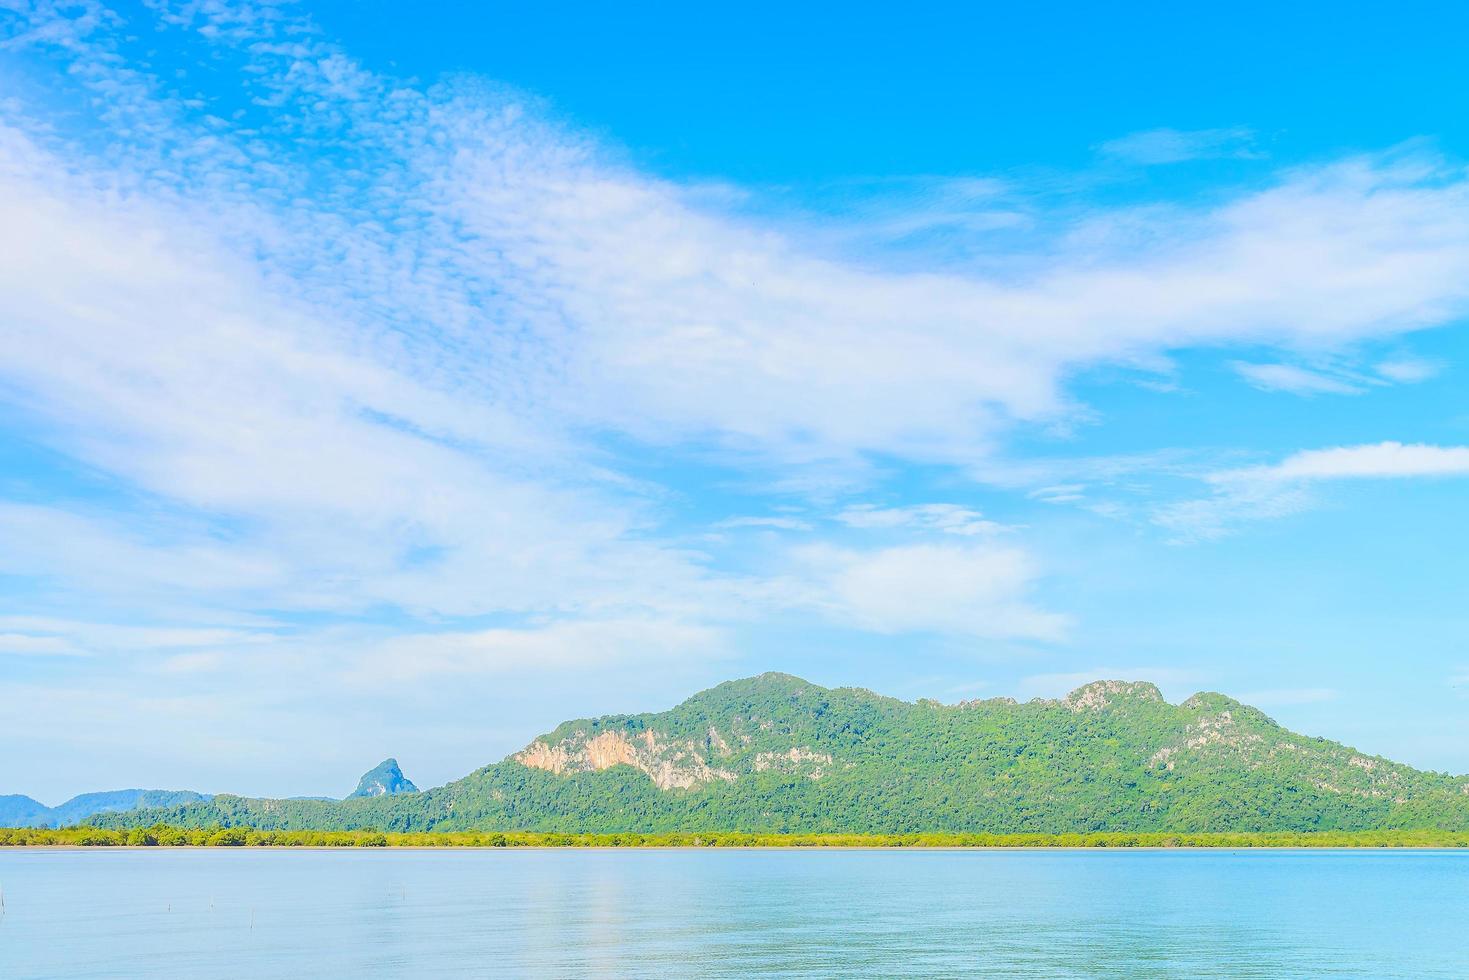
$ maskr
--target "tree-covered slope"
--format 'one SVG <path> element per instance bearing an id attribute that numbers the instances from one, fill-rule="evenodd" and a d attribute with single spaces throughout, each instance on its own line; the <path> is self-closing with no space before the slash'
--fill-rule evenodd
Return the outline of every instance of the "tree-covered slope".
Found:
<path id="1" fill-rule="evenodd" d="M 330 802 L 251 800 L 234 797 L 97 819 L 115 826 L 160 821 L 196 826 L 247 825 L 264 828 L 507 829 L 565 831 L 710 830 L 897 833 L 938 830 L 992 832 L 1357 830 L 1397 828 L 1469 829 L 1469 779 L 1425 772 L 1283 729 L 1262 713 L 1219 694 L 1198 694 L 1179 705 L 1168 704 L 1152 684 L 1098 681 L 1058 700 L 907 703 L 856 689 L 826 689 L 787 675 L 769 674 L 719 685 L 666 712 L 569 721 L 502 762 L 428 792 Z"/>

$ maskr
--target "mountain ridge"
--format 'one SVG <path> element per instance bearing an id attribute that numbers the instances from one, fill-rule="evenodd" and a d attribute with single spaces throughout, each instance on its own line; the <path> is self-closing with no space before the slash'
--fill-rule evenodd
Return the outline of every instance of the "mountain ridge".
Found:
<path id="1" fill-rule="evenodd" d="M 54 807 L 47 806 L 27 796 L 16 794 L 0 797 L 0 826 L 23 827 L 58 827 L 72 825 L 102 813 L 163 807 L 185 803 L 208 801 L 210 797 L 187 790 L 158 790 L 124 789 L 79 794 Z"/>
<path id="2" fill-rule="evenodd" d="M 824 688 L 788 674 L 771 673 L 720 683 L 666 711 L 568 720 L 505 758 L 440 787 L 417 793 L 351 798 L 338 803 L 217 797 L 206 802 L 94 818 L 112 827 L 160 821 L 195 826 L 246 825 L 269 829 L 636 831 L 696 830 L 902 833 L 914 831 L 1040 832 L 1469 829 L 1469 777 L 1425 772 L 1330 741 L 1290 732 L 1264 713 L 1225 695 L 1203 691 L 1174 706 L 1149 682 L 1105 680 L 1085 684 L 1060 699 L 905 702 L 858 688 Z"/>

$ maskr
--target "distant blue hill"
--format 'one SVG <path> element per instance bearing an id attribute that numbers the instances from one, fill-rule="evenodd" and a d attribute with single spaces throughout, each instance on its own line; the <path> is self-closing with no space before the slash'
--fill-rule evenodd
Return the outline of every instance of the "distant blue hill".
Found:
<path id="1" fill-rule="evenodd" d="M 27 796 L 15 794 L 16 795 L 0 795 L 0 826 L 13 827 L 38 826 L 45 825 L 51 812 L 50 808 Z"/>
<path id="2" fill-rule="evenodd" d="M 49 807 L 25 795 L 0 795 L 0 827 L 63 827 L 75 825 L 101 814 L 122 813 L 135 810 L 168 808 L 212 800 L 212 796 L 191 791 L 124 789 L 81 794 L 55 807 Z M 396 760 L 389 758 L 363 775 L 352 797 L 384 796 L 418 792 L 417 787 L 404 776 Z M 336 798 L 321 796 L 300 796 L 291 800 L 336 803 Z"/>
<path id="3" fill-rule="evenodd" d="M 55 807 L 48 807 L 29 797 L 21 795 L 0 796 L 0 826 L 15 827 L 59 827 L 73 825 L 98 814 L 121 812 L 143 808 L 165 807 L 203 801 L 211 798 L 191 791 L 125 789 L 81 794 Z"/>

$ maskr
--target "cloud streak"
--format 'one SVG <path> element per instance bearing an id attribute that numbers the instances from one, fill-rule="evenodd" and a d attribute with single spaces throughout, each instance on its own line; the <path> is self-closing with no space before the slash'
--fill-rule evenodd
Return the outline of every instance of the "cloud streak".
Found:
<path id="1" fill-rule="evenodd" d="M 1139 132 L 1102 143 L 1098 149 L 1106 157 L 1141 165 L 1165 165 L 1205 159 L 1261 159 L 1266 155 L 1254 148 L 1254 132 L 1244 127 L 1183 131 L 1167 128 Z"/>
<path id="2" fill-rule="evenodd" d="M 1302 395 L 1329 394 L 1360 394 L 1364 389 L 1359 385 L 1335 376 L 1287 364 L 1266 364 L 1235 362 L 1233 366 L 1237 372 L 1253 386 L 1265 391 L 1279 391 Z"/>
<path id="3" fill-rule="evenodd" d="M 1469 447 L 1403 443 L 1389 441 L 1373 444 L 1304 451 L 1292 455 L 1277 464 L 1226 471 L 1213 475 L 1210 482 L 1225 485 L 1240 482 L 1279 482 L 1339 479 L 1375 479 L 1428 477 L 1469 475 Z"/>
<path id="4" fill-rule="evenodd" d="M 1234 468 L 1207 474 L 1203 479 L 1215 489 L 1211 497 L 1176 502 L 1157 509 L 1154 522 L 1176 533 L 1180 540 L 1215 539 L 1225 536 L 1245 521 L 1284 517 L 1312 507 L 1316 501 L 1311 490 L 1318 484 L 1333 481 L 1437 478 L 1469 476 L 1469 447 L 1389 442 L 1301 451 L 1273 464 Z"/>
<path id="5" fill-rule="evenodd" d="M 869 504 L 859 504 L 846 508 L 836 515 L 836 521 L 852 528 L 876 530 L 911 529 L 935 530 L 942 533 L 967 537 L 994 534 L 1007 530 L 1003 525 L 986 519 L 976 510 L 956 504 L 932 503 L 887 508 Z"/>

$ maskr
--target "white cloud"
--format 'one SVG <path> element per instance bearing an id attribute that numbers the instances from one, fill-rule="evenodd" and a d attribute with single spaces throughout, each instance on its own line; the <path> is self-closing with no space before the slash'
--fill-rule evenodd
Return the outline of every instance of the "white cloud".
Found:
<path id="1" fill-rule="evenodd" d="M 839 512 L 834 519 L 852 528 L 876 529 L 917 528 L 964 536 L 988 535 L 1007 530 L 1004 526 L 984 518 L 980 512 L 960 505 L 939 503 L 884 508 L 870 504 L 853 505 Z"/>
<path id="2" fill-rule="evenodd" d="M 794 555 L 803 566 L 802 587 L 791 589 L 795 601 L 816 608 L 837 623 L 879 633 L 929 632 L 997 639 L 1060 640 L 1071 625 L 1067 616 L 1041 609 L 1030 596 L 1041 572 L 1033 558 L 1022 549 L 984 544 L 924 545 L 862 551 L 819 545 L 798 549 Z"/>
<path id="3" fill-rule="evenodd" d="M 1377 373 L 1389 381 L 1402 384 L 1419 383 L 1436 377 L 1442 371 L 1442 366 L 1436 362 L 1417 358 L 1404 358 L 1400 359 L 1384 361 L 1375 366 Z"/>
<path id="4" fill-rule="evenodd" d="M 792 530 L 803 531 L 812 529 L 812 525 L 807 521 L 791 517 L 769 516 L 740 516 L 727 518 L 717 522 L 713 526 L 721 529 L 750 528 L 767 528 L 779 530 Z"/>
<path id="5" fill-rule="evenodd" d="M 0 655 L 10 654 L 23 655 L 74 655 L 79 652 L 62 638 L 54 636 L 14 633 L 0 633 Z"/>
<path id="6" fill-rule="evenodd" d="M 1168 164 L 1203 159 L 1231 158 L 1236 159 L 1260 159 L 1265 155 L 1254 149 L 1254 133 L 1246 127 L 1184 131 L 1164 128 L 1135 133 L 1103 143 L 1098 148 L 1104 155 L 1137 164 L 1150 165 Z"/>
<path id="7" fill-rule="evenodd" d="M 1076 368 L 1175 348 L 1241 341 L 1326 344 L 1444 322 L 1469 300 L 1469 201 L 1461 176 L 1418 161 L 1359 160 L 1286 174 L 1275 187 L 1205 210 L 1098 214 L 1025 277 L 884 271 L 880 255 L 851 262 L 810 250 L 801 237 L 707 208 L 683 187 L 634 172 L 575 134 L 539 122 L 526 106 L 464 85 L 426 95 L 362 70 L 330 46 L 314 42 L 300 49 L 263 47 L 254 53 L 255 85 L 340 117 L 361 152 L 381 162 L 383 184 L 360 191 L 404 230 L 386 240 L 378 227 L 329 210 L 365 202 L 324 198 L 319 211 L 282 216 L 262 211 L 248 183 L 265 179 L 229 156 L 230 134 L 212 134 L 216 152 L 203 160 L 209 193 L 244 183 L 246 198 L 212 203 L 210 223 L 254 243 L 271 268 L 287 260 L 307 290 L 377 330 L 394 321 L 413 327 L 393 339 L 410 364 L 446 381 L 466 367 L 482 381 L 476 389 L 394 391 L 380 378 L 367 405 L 411 399 L 408 421 L 423 427 L 433 399 L 471 403 L 491 392 L 483 428 L 452 424 L 452 412 L 435 409 L 429 430 L 502 431 L 524 443 L 525 418 L 504 416 L 508 406 L 535 408 L 537 418 L 619 429 L 654 440 L 709 437 L 791 460 L 873 451 L 920 459 L 973 459 L 1009 419 L 1047 419 L 1072 410 L 1059 385 Z M 326 240 L 336 245 L 328 262 L 301 263 Z M 146 271 L 155 258 L 145 249 L 129 272 Z"/>
<path id="8" fill-rule="evenodd" d="M 1382 443 L 1303 451 L 1294 454 L 1277 464 L 1224 471 L 1210 476 L 1210 482 L 1229 485 L 1245 482 L 1277 482 L 1375 478 L 1400 478 L 1469 475 L 1469 447 L 1410 444 L 1388 441 Z"/>
<path id="9" fill-rule="evenodd" d="M 239 606 L 344 609 L 379 601 L 450 614 L 641 601 L 637 583 L 670 575 L 668 596 L 701 577 L 687 554 L 632 539 L 639 501 L 586 466 L 558 439 L 494 405 L 496 392 L 426 384 L 412 361 L 362 347 L 344 325 L 279 294 L 253 269 L 192 229 L 208 226 L 208 218 L 136 198 L 110 205 L 107 195 L 65 182 L 61 163 L 23 145 L 0 172 L 0 203 L 8 218 L 0 239 L 0 311 L 8 325 L 4 376 L 61 447 L 163 500 L 189 508 L 187 517 L 153 507 L 144 519 L 70 513 L 33 505 L 0 505 L 0 528 L 8 541 L 0 565 L 15 573 L 53 576 L 105 595 L 211 595 Z"/>
<path id="10" fill-rule="evenodd" d="M 1442 368 L 1434 362 L 1414 358 L 1381 361 L 1368 372 L 1334 367 L 1326 370 L 1310 369 L 1286 363 L 1255 363 L 1236 361 L 1231 364 L 1238 374 L 1253 386 L 1265 391 L 1281 391 L 1300 395 L 1333 394 L 1360 395 L 1375 386 L 1419 383 L 1435 377 Z"/>
<path id="11" fill-rule="evenodd" d="M 1058 504 L 1079 502 L 1086 499 L 1085 495 L 1086 485 L 1077 483 L 1057 484 L 1038 488 L 1029 492 L 1028 497 L 1047 503 Z"/>
<path id="12" fill-rule="evenodd" d="M 1426 478 L 1469 475 L 1469 448 L 1390 442 L 1302 451 L 1274 464 L 1234 468 L 1207 474 L 1205 480 L 1215 488 L 1211 497 L 1180 501 L 1156 509 L 1153 522 L 1177 533 L 1179 540 L 1214 539 L 1228 534 L 1240 523 L 1251 520 L 1281 518 L 1315 506 L 1314 485 L 1335 480 Z"/>
<path id="13" fill-rule="evenodd" d="M 286 573 L 277 557 L 249 546 L 233 546 L 197 533 L 181 540 L 155 527 L 126 529 L 105 518 L 94 518 L 53 507 L 0 503 L 0 536 L 6 543 L 0 551 L 0 572 L 59 579 L 93 592 L 137 598 L 181 591 L 239 597 L 284 584 Z"/>
<path id="14" fill-rule="evenodd" d="M 1153 511 L 1152 522 L 1172 533 L 1172 542 L 1181 544 L 1221 539 L 1233 533 L 1241 524 L 1252 521 L 1279 519 L 1309 510 L 1316 505 L 1316 498 L 1304 488 L 1293 486 L 1250 484 L 1246 483 L 1219 490 L 1211 497 L 1182 500 L 1160 506 Z"/>
<path id="15" fill-rule="evenodd" d="M 216 230 L 262 258 L 273 280 L 350 319 L 359 351 L 389 344 L 401 362 L 387 377 L 356 360 L 339 365 L 336 391 L 425 432 L 534 442 L 530 416 L 546 430 L 568 422 L 658 440 L 707 438 L 792 462 L 875 452 L 922 460 L 974 460 L 1010 420 L 1047 420 L 1076 411 L 1061 389 L 1064 377 L 1088 365 L 1143 360 L 1171 349 L 1240 342 L 1325 346 L 1447 322 L 1469 305 L 1469 186 L 1461 173 L 1424 158 L 1362 158 L 1280 174 L 1274 186 L 1206 208 L 1095 212 L 1079 231 L 1015 265 L 1026 273 L 985 275 L 942 266 L 921 274 L 888 268 L 881 253 L 848 258 L 812 248 L 800 229 L 721 212 L 693 189 L 638 173 L 577 133 L 546 124 L 527 103 L 466 82 L 425 92 L 364 70 L 337 48 L 315 39 L 283 44 L 262 36 L 248 51 L 247 85 L 275 105 L 330 120 L 371 165 L 333 182 L 315 207 L 284 214 L 268 203 L 332 162 L 284 155 L 262 168 L 250 158 L 267 134 L 192 133 L 189 113 L 158 101 L 146 78 L 93 57 L 79 76 L 110 92 L 127 131 L 113 134 L 131 172 L 88 174 L 88 186 L 145 182 L 166 161 L 195 208 L 178 223 Z M 1112 147 L 1165 145 L 1171 158 L 1245 138 L 1242 130 L 1145 133 Z M 178 266 L 153 247 L 125 260 L 129 276 Z M 249 19 L 200 10 L 195 26 L 212 22 L 236 39 L 250 31 Z M 197 136 L 195 158 L 160 161 L 156 140 L 171 147 L 183 136 Z M 41 189 L 21 183 L 12 203 L 19 206 Z M 181 240 L 159 229 L 128 241 Z M 70 37 L 78 61 L 91 56 L 84 39 Z M 19 266 L 15 279 L 32 274 L 40 260 Z M 463 423 L 452 408 L 475 408 Z M 45 174 L 69 169 L 47 160 Z"/>
<path id="16" fill-rule="evenodd" d="M 1239 341 L 1330 344 L 1441 321 L 1446 304 L 1460 309 L 1466 290 L 1461 272 L 1469 261 L 1469 215 L 1461 184 L 1416 187 L 1419 172 L 1363 161 L 1292 177 L 1277 187 L 1205 213 L 1168 215 L 1159 225 L 1120 241 L 1061 250 L 1046 271 L 1024 282 L 989 280 L 939 271 L 928 275 L 886 273 L 804 253 L 797 241 L 689 210 L 673 189 L 622 174 L 583 170 L 496 190 L 503 169 L 486 161 L 454 182 L 472 190 L 458 206 L 466 224 L 515 253 L 540 294 L 562 297 L 570 318 L 584 325 L 583 346 L 572 357 L 590 357 L 583 408 L 599 421 L 650 437 L 714 435 L 780 453 L 878 451 L 921 460 L 975 457 L 1008 419 L 1045 419 L 1070 410 L 1059 380 L 1073 368 L 1162 349 Z"/>
<path id="17" fill-rule="evenodd" d="M 1279 391 L 1305 395 L 1318 394 L 1360 394 L 1364 389 L 1358 385 L 1341 378 L 1287 364 L 1260 364 L 1234 361 L 1233 368 L 1254 387 L 1267 391 Z"/>
<path id="18" fill-rule="evenodd" d="M 229 666 L 230 658 L 220 651 L 202 651 L 188 653 L 172 654 L 159 661 L 156 666 L 157 673 L 172 675 L 210 673 L 219 671 Z"/>
<path id="19" fill-rule="evenodd" d="M 23 643 L 27 638 L 78 653 L 96 654 L 148 652 L 223 646 L 240 647 L 268 643 L 275 639 L 279 628 L 277 624 L 259 624 L 251 628 L 239 628 L 143 625 L 74 620 L 36 616 L 0 615 L 0 631 L 10 631 L 7 636 L 17 643 Z"/>
<path id="20" fill-rule="evenodd" d="M 405 634 L 381 642 L 353 666 L 351 677 L 359 683 L 395 683 L 438 675 L 485 675 L 585 668 L 647 669 L 662 661 L 709 658 L 728 654 L 726 637 L 716 629 L 673 621 L 620 619 L 616 620 L 560 622 L 540 627 L 487 629 L 478 631 Z"/>

